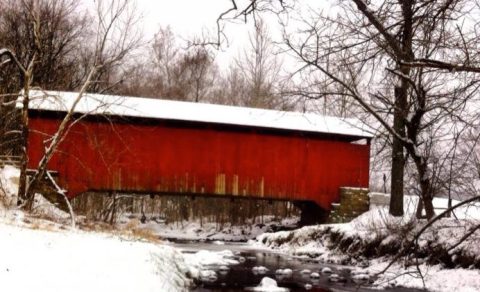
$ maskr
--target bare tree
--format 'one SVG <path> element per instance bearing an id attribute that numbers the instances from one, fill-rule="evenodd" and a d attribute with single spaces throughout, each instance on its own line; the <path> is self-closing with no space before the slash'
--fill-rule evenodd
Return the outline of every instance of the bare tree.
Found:
<path id="1" fill-rule="evenodd" d="M 68 0 L 55 1 L 51 0 L 27 0 L 19 1 L 7 0 L 1 2 L 0 17 L 0 48 L 5 48 L 15 53 L 17 60 L 23 67 L 27 68 L 29 63 L 35 58 L 35 65 L 32 72 L 34 76 L 31 81 L 33 86 L 39 86 L 52 89 L 70 90 L 79 86 L 84 73 L 79 56 L 83 50 L 84 44 L 83 40 L 86 36 L 87 16 L 77 8 L 78 1 Z M 0 138 L 1 142 L 0 151 L 9 154 L 22 152 L 20 148 L 15 146 L 21 144 L 17 134 L 20 129 L 17 122 L 18 116 L 14 108 L 17 94 L 23 86 L 23 72 L 19 72 L 19 68 L 15 62 L 5 63 L 0 73 Z M 39 24 L 36 29 L 36 34 L 34 27 L 35 22 Z"/>
<path id="2" fill-rule="evenodd" d="M 151 71 L 150 83 L 151 91 L 155 92 L 157 97 L 167 98 L 181 100 L 190 100 L 196 102 L 209 99 L 210 92 L 217 75 L 217 69 L 214 60 L 213 54 L 204 47 L 191 47 L 182 49 L 177 42 L 178 38 L 172 31 L 169 26 L 165 28 L 160 28 L 154 38 L 151 50 L 153 65 Z"/>
<path id="3" fill-rule="evenodd" d="M 443 125 L 460 122 L 466 124 L 472 123 L 462 118 L 478 87 L 477 74 L 480 70 L 476 27 L 471 18 L 479 10 L 475 2 L 460 0 L 430 1 L 393 1 L 367 2 L 360 0 L 340 1 L 331 11 L 311 11 L 311 17 L 303 18 L 299 29 L 293 29 L 284 21 L 284 39 L 287 49 L 296 56 L 301 64 L 300 71 L 323 76 L 331 83 L 314 94 L 345 96 L 353 100 L 375 119 L 388 134 L 391 145 L 391 196 L 390 213 L 397 216 L 403 214 L 404 169 L 410 158 L 416 174 L 416 180 L 428 219 L 434 216 L 432 200 L 434 194 L 431 149 L 441 146 L 435 132 Z M 257 0 L 242 7 L 233 1 L 232 9 L 226 13 L 246 16 L 273 6 L 271 1 Z M 277 5 L 284 7 L 286 1 L 277 1 Z"/>
<path id="4" fill-rule="evenodd" d="M 179 71 L 183 73 L 185 83 L 188 87 L 187 95 L 189 100 L 197 102 L 201 100 L 207 100 L 209 95 L 209 89 L 211 89 L 216 78 L 216 74 L 217 72 L 216 67 L 210 54 L 204 47 L 194 47 L 182 57 L 179 66 Z"/>
<path id="5" fill-rule="evenodd" d="M 154 86 L 161 89 L 163 93 L 165 93 L 167 97 L 171 95 L 177 95 L 173 92 L 175 91 L 178 70 L 176 69 L 181 53 L 176 41 L 175 36 L 170 27 L 160 28 L 156 35 L 155 35 L 151 49 L 151 53 L 153 57 L 153 69 L 154 73 L 153 82 Z"/>
<path id="6" fill-rule="evenodd" d="M 264 108 L 278 108 L 282 102 L 279 91 L 280 85 L 280 75 L 281 63 L 275 52 L 274 46 L 265 23 L 260 17 L 255 23 L 254 32 L 249 35 L 249 47 L 245 49 L 241 55 L 235 59 L 235 64 L 238 69 L 233 71 L 230 77 L 238 78 L 244 83 L 246 91 L 243 100 L 237 100 L 239 104 L 246 106 Z M 238 83 L 238 81 L 230 79 L 233 82 Z"/>
<path id="7" fill-rule="evenodd" d="M 119 65 L 138 44 L 139 37 L 134 28 L 137 18 L 129 0 L 120 0 L 107 3 L 103 1 L 97 2 L 96 17 L 97 17 L 94 53 L 92 58 L 89 62 L 90 68 L 77 96 L 60 124 L 56 133 L 46 141 L 45 153 L 38 165 L 37 170 L 27 183 L 26 176 L 26 171 L 28 160 L 28 111 L 30 99 L 29 93 L 33 78 L 33 72 L 36 62 L 36 54 L 34 54 L 27 68 L 23 67 L 12 51 L 4 49 L 0 52 L 16 64 L 20 71 L 24 83 L 22 94 L 23 99 L 22 120 L 22 134 L 24 142 L 20 184 L 19 189 L 19 198 L 23 201 L 22 205 L 27 209 L 32 209 L 35 187 L 46 174 L 47 165 L 59 144 L 63 140 L 72 124 L 75 108 L 89 88 L 96 84 L 102 76 L 102 69 L 106 67 L 114 67 Z M 41 24 L 38 17 L 38 9 L 34 6 L 31 10 L 34 32 L 38 50 L 41 33 L 39 28 Z"/>
<path id="8" fill-rule="evenodd" d="M 34 70 L 35 76 L 34 81 L 35 86 L 47 87 L 51 89 L 70 90 L 78 87 L 81 83 L 81 74 L 76 73 L 80 68 L 80 61 L 77 56 L 84 47 L 84 41 L 87 36 L 88 15 L 80 10 L 78 6 L 78 1 L 68 0 L 55 1 L 51 0 L 25 0 L 19 1 L 7 0 L 2 2 L 2 8 L 0 12 L 0 47 L 8 48 L 15 53 L 18 60 L 25 66 L 36 52 L 37 58 Z M 18 80 L 6 78 L 8 74 L 17 77 L 17 69 L 12 66 L 9 71 L 5 68 L 1 73 L 2 79 L 2 91 L 7 92 L 13 92 L 19 89 Z M 32 13 L 34 9 L 40 25 L 38 27 L 38 35 L 34 35 Z"/>

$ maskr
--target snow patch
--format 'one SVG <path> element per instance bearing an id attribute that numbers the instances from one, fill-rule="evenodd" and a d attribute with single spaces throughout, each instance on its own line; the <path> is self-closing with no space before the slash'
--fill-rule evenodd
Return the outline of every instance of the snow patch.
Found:
<path id="1" fill-rule="evenodd" d="M 59 221 L 70 218 L 69 214 L 60 209 L 42 196 L 43 195 L 36 193 L 38 194 L 35 194 L 33 210 L 32 209 L 32 214 L 50 219 L 54 220 L 55 221 Z"/>

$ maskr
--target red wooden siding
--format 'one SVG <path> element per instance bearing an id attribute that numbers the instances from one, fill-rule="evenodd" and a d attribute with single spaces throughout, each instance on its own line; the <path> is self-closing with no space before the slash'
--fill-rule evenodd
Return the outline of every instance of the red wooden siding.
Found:
<path id="1" fill-rule="evenodd" d="M 88 119 L 74 125 L 49 164 L 49 169 L 59 171 L 59 184 L 68 190 L 68 196 L 73 197 L 85 191 L 112 191 L 162 193 L 182 193 L 243 196 L 291 200 L 311 200 L 328 210 L 331 203 L 338 200 L 339 186 L 368 187 L 369 161 L 369 145 L 359 145 L 319 135 L 301 135 L 297 133 L 264 133 L 249 129 L 222 128 L 218 125 L 199 124 L 178 126 L 160 121 L 152 123 L 131 123 L 116 121 L 110 122 Z M 43 140 L 49 137 L 58 128 L 59 118 L 37 114 L 32 116 L 30 122 L 31 128 L 29 154 L 29 167 L 35 168 L 44 150 Z"/>

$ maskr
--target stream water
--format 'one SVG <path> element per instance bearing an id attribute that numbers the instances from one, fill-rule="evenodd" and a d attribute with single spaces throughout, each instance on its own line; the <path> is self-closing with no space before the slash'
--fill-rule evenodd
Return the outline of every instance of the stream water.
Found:
<path id="1" fill-rule="evenodd" d="M 224 291 L 248 291 L 249 288 L 257 286 L 264 277 L 269 277 L 276 280 L 279 287 L 283 287 L 287 288 L 291 291 L 310 291 L 325 292 L 330 291 L 334 292 L 341 291 L 380 291 L 377 289 L 373 290 L 366 287 L 359 288 L 352 280 L 350 276 L 350 272 L 351 268 L 343 266 L 327 265 L 314 260 L 302 259 L 279 253 L 273 251 L 254 248 L 244 243 L 231 243 L 219 244 L 200 242 L 177 241 L 174 246 L 180 249 L 185 253 L 194 253 L 200 250 L 218 251 L 227 250 L 231 250 L 236 255 L 236 259 L 242 261 L 240 264 L 231 266 L 228 271 L 220 271 L 221 266 L 208 266 L 209 269 L 217 271 L 218 279 L 215 281 L 206 281 L 198 283 L 198 285 L 193 291 L 199 292 Z M 333 274 L 338 274 L 340 281 L 332 281 L 330 273 L 326 274 L 320 271 L 327 266 L 331 269 Z M 387 289 L 392 292 L 406 292 L 419 291 L 421 290 L 402 288 L 397 288 Z M 288 269 L 292 270 L 291 275 L 287 275 L 276 273 L 277 269 Z M 262 266 L 268 269 L 265 273 L 259 273 L 252 268 Z M 311 274 L 301 273 L 306 270 L 318 273 L 320 277 L 312 277 Z"/>

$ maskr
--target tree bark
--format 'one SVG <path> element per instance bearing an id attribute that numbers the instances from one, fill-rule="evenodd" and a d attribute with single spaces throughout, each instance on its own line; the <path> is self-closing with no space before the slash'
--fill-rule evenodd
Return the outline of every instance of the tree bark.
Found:
<path id="1" fill-rule="evenodd" d="M 391 184 L 391 194 L 389 210 L 390 214 L 394 216 L 403 216 L 404 214 L 403 192 L 404 182 L 404 168 L 405 164 L 404 147 L 403 142 L 393 135 L 392 152 Z M 402 137 L 405 137 L 405 126 L 403 114 L 406 103 L 406 90 L 401 87 L 395 87 L 395 102 L 393 130 Z"/>
<path id="2" fill-rule="evenodd" d="M 28 160 L 29 120 L 28 116 L 29 98 L 30 73 L 26 73 L 23 77 L 23 96 L 22 107 L 23 105 L 22 114 L 22 155 L 20 169 L 19 187 L 18 192 L 19 205 L 28 200 L 26 192 L 27 188 L 27 176 Z M 31 205 L 30 203 L 25 207 L 30 211 Z"/>
<path id="3" fill-rule="evenodd" d="M 392 152 L 391 189 L 390 214 L 394 216 L 403 216 L 404 212 L 403 200 L 405 159 L 404 152 L 405 143 L 393 135 Z M 401 50 L 396 52 L 397 56 L 397 65 L 403 76 L 410 76 L 411 70 L 408 66 L 403 66 L 399 60 L 403 60 L 410 61 L 414 59 L 414 54 L 412 49 L 413 31 L 413 8 L 414 4 L 412 0 L 402 1 L 402 13 L 404 21 L 402 32 L 401 43 L 397 46 L 392 48 Z M 399 83 L 394 87 L 394 113 L 393 130 L 401 137 L 406 137 L 406 119 L 408 111 L 408 100 L 410 84 L 405 78 L 400 77 Z"/>

